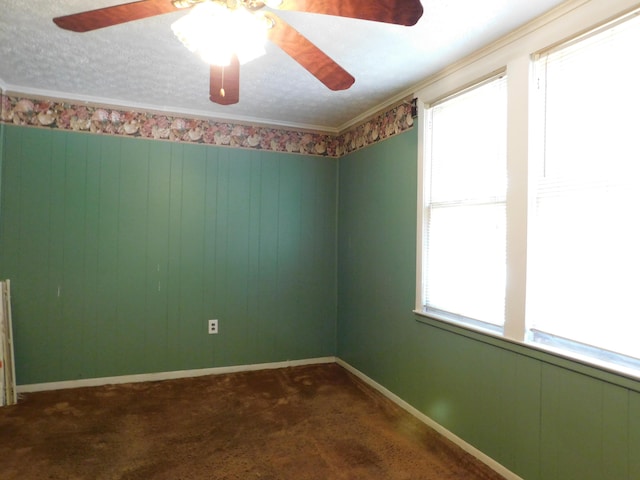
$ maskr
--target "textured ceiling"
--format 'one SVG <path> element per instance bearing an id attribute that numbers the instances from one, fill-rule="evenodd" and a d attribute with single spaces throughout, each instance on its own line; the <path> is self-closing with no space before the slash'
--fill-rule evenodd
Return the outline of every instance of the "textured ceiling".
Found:
<path id="1" fill-rule="evenodd" d="M 229 106 L 214 105 L 208 99 L 209 67 L 179 43 L 169 26 L 185 12 L 177 12 L 86 33 L 75 33 L 61 30 L 50 21 L 54 17 L 126 2 L 121 0 L 0 0 L 0 87 L 9 91 L 209 117 L 220 120 L 255 122 L 328 131 L 339 131 L 364 114 L 409 93 L 425 79 L 449 64 L 466 56 L 559 4 L 562 0 L 423 0 L 424 14 L 416 26 L 406 27 L 299 12 L 277 12 L 280 16 L 326 52 L 357 79 L 349 90 L 336 92 L 329 90 L 276 46 L 268 43 L 266 55 L 241 67 L 240 103 Z"/>

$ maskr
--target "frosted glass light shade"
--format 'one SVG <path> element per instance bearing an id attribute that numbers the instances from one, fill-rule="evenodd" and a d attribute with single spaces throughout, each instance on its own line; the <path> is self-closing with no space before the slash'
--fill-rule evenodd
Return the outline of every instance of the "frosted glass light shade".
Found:
<path id="1" fill-rule="evenodd" d="M 193 7 L 189 13 L 172 24 L 172 29 L 177 38 L 191 51 L 198 54 L 206 63 L 227 67 L 230 63 L 231 57 L 234 53 L 242 65 L 265 54 L 264 44 L 266 40 L 266 31 L 269 25 L 259 15 L 253 14 L 240 6 L 233 9 L 228 8 L 223 4 L 211 1 L 206 1 Z"/>

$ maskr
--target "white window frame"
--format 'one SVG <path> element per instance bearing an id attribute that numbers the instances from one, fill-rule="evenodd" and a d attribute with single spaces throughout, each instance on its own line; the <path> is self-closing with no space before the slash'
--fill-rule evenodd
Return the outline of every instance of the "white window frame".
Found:
<path id="1" fill-rule="evenodd" d="M 416 259 L 416 300 L 414 312 L 418 320 L 423 317 L 443 321 L 553 354 L 640 380 L 640 369 L 597 359 L 569 349 L 532 342 L 527 336 L 525 311 L 526 307 L 527 216 L 530 209 L 529 160 L 535 153 L 536 124 L 533 97 L 536 93 L 534 85 L 533 59 L 538 52 L 544 51 L 637 10 L 640 5 L 636 0 L 593 0 L 589 2 L 570 1 L 485 49 L 431 78 L 417 94 L 419 135 L 418 142 L 418 179 Z M 507 194 L 507 282 L 504 329 L 501 333 L 480 328 L 476 325 L 434 317 L 424 312 L 423 285 L 423 212 L 425 196 L 424 173 L 426 157 L 426 113 L 429 105 L 487 77 L 504 68 L 507 76 L 507 166 L 509 183 Z"/>
<path id="2" fill-rule="evenodd" d="M 418 295 L 420 299 L 419 309 L 428 316 L 463 325 L 471 325 L 479 330 L 499 334 L 503 334 L 503 325 L 497 325 L 480 320 L 476 320 L 451 312 L 428 306 L 425 296 L 425 286 L 427 282 L 427 274 L 422 270 L 422 276 Z M 424 123 L 420 123 L 428 133 L 426 137 L 432 138 L 432 108 L 444 102 L 455 99 L 482 87 L 492 82 L 501 81 L 506 83 L 506 72 L 502 69 L 454 93 L 436 101 L 431 105 L 425 107 L 423 113 Z M 423 216 L 422 222 L 428 222 L 429 200 L 431 195 L 428 181 L 423 183 L 423 187 L 420 192 L 424 201 L 418 206 Z M 472 206 L 479 200 L 482 204 L 493 205 L 506 204 L 506 197 L 495 197 L 478 199 L 460 202 L 460 206 Z M 421 171 L 424 176 L 419 178 L 426 180 L 430 178 L 425 168 L 431 169 L 431 154 L 424 150 L 425 157 Z M 423 249 L 428 235 L 425 229 L 423 238 Z M 427 262 L 422 256 L 421 270 Z M 419 255 L 423 255 L 422 248 Z M 430 150 L 429 145 L 425 146 Z"/>

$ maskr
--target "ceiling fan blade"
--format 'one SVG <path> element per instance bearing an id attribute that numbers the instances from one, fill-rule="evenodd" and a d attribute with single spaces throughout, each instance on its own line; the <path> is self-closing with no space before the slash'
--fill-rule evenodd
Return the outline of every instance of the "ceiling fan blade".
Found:
<path id="1" fill-rule="evenodd" d="M 124 23 L 131 21 L 150 17 L 183 9 L 175 6 L 170 0 L 145 0 L 92 10 L 55 18 L 52 20 L 61 28 L 77 32 L 85 32 Z"/>
<path id="2" fill-rule="evenodd" d="M 284 0 L 276 9 L 287 10 L 293 10 L 374 21 L 409 26 L 416 24 L 423 14 L 423 8 L 420 0 L 300 0 Z"/>
<path id="3" fill-rule="evenodd" d="M 270 39 L 331 90 L 344 90 L 349 88 L 355 81 L 354 77 L 345 70 L 309 40 L 288 24 L 274 15 L 268 14 L 273 21 L 273 27 L 267 31 Z"/>
<path id="4" fill-rule="evenodd" d="M 215 103 L 226 105 L 238 103 L 239 99 L 239 83 L 240 65 L 237 57 L 233 55 L 229 66 L 224 66 L 210 65 L 210 100 Z"/>

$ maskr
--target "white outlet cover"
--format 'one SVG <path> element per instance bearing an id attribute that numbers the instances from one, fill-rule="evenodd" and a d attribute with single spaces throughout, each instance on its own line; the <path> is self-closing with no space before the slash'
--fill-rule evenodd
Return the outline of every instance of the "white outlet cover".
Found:
<path id="1" fill-rule="evenodd" d="M 217 334 L 218 332 L 218 319 L 208 320 L 208 333 L 211 334 Z"/>

